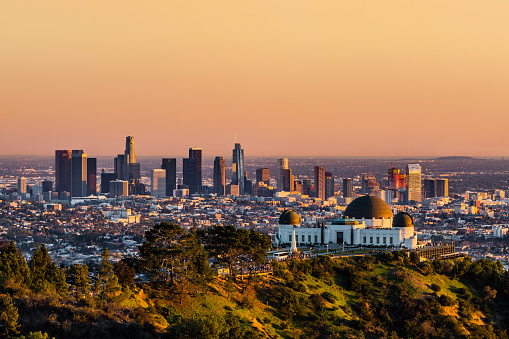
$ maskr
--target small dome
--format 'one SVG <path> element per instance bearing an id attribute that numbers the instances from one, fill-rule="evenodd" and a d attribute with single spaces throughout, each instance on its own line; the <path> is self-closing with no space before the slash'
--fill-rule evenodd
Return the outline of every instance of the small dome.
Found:
<path id="1" fill-rule="evenodd" d="M 377 197 L 367 195 L 358 198 L 354 200 L 349 204 L 344 213 L 344 216 L 350 218 L 363 219 L 361 218 L 372 219 L 372 218 L 379 219 L 384 218 L 388 219 L 393 217 L 393 213 L 390 207 L 386 202 L 381 199 Z"/>
<path id="2" fill-rule="evenodd" d="M 413 219 L 410 214 L 409 214 L 405 212 L 400 212 L 394 216 L 393 223 L 393 227 L 414 227 L 413 220 Z"/>
<path id="3" fill-rule="evenodd" d="M 286 225 L 299 225 L 300 223 L 300 219 L 298 215 L 295 211 L 291 210 L 285 210 L 281 215 L 279 219 L 279 224 Z"/>

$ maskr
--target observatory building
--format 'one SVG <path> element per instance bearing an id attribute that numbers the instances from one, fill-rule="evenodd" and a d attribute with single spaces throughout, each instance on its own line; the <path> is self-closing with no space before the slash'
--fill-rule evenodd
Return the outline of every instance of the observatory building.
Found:
<path id="1" fill-rule="evenodd" d="M 327 244 L 339 244 L 365 246 L 404 246 L 411 249 L 417 247 L 417 238 L 414 234 L 413 218 L 407 213 L 403 212 L 394 215 L 389 205 L 380 198 L 366 195 L 356 199 L 349 204 L 344 213 L 343 218 L 335 220 L 329 223 L 314 227 L 300 227 L 300 217 L 292 210 L 287 210 L 282 213 L 279 220 L 278 240 L 280 244 L 292 243 L 294 233 L 298 245 Z"/>

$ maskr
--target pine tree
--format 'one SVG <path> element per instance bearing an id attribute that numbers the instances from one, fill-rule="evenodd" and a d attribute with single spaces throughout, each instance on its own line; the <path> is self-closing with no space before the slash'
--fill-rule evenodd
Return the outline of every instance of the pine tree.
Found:
<path id="1" fill-rule="evenodd" d="M 5 295 L 0 297 L 0 334 L 4 337 L 9 338 L 19 333 L 18 332 L 19 325 L 18 322 L 19 313 L 18 315 L 18 308 L 14 306 L 12 299 L 9 295 Z"/>
<path id="2" fill-rule="evenodd" d="M 110 301 L 119 294 L 121 290 L 121 286 L 119 285 L 117 276 L 115 275 L 113 266 L 111 262 L 108 249 L 105 249 L 101 255 L 101 268 L 99 273 L 99 277 L 101 288 L 101 299 Z"/>
<path id="3" fill-rule="evenodd" d="M 69 274 L 69 279 L 72 289 L 73 290 L 77 300 L 81 300 L 90 296 L 90 281 L 88 268 L 86 264 L 81 265 L 79 264 L 74 264 L 70 267 Z"/>
<path id="4" fill-rule="evenodd" d="M 14 241 L 11 241 L 9 245 L 0 249 L 0 284 L 4 285 L 9 285 L 10 287 L 19 286 L 28 287 L 30 280 L 30 276 L 29 269 L 25 260 L 21 253 L 18 250 L 15 245 Z"/>

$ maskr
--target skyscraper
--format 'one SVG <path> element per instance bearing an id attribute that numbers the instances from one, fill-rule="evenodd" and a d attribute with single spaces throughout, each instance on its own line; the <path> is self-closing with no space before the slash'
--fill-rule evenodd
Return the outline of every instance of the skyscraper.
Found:
<path id="1" fill-rule="evenodd" d="M 436 179 L 436 196 L 439 197 L 447 197 L 448 195 L 448 179 Z"/>
<path id="2" fill-rule="evenodd" d="M 84 153 L 83 150 L 73 150 L 71 160 L 71 197 L 82 197 L 87 195 L 87 154 Z"/>
<path id="3" fill-rule="evenodd" d="M 322 166 L 315 166 L 314 169 L 314 176 L 315 196 L 318 198 L 325 200 L 325 168 Z"/>
<path id="4" fill-rule="evenodd" d="M 262 182 L 266 184 L 267 185 L 269 185 L 270 181 L 270 172 L 268 168 L 259 168 L 257 169 L 256 170 L 256 181 L 257 183 Z"/>
<path id="5" fill-rule="evenodd" d="M 349 178 L 345 178 L 344 180 L 343 178 L 343 197 L 346 198 L 354 198 L 355 194 L 353 187 L 353 179 Z"/>
<path id="6" fill-rule="evenodd" d="M 282 169 L 282 179 L 281 177 L 282 185 L 282 191 L 287 192 L 293 192 L 294 190 L 294 177 L 292 174 L 292 170 L 290 169 Z"/>
<path id="7" fill-rule="evenodd" d="M 202 148 L 189 148 L 189 158 L 183 158 L 183 184 L 189 186 L 189 194 L 197 193 L 201 193 L 202 177 Z"/>
<path id="8" fill-rule="evenodd" d="M 53 191 L 53 181 L 49 180 L 44 180 L 42 183 L 42 187 L 43 193 L 46 192 Z"/>
<path id="9" fill-rule="evenodd" d="M 277 191 L 279 192 L 283 191 L 283 180 L 282 182 L 283 174 L 283 170 L 288 169 L 288 160 L 287 158 L 283 158 L 281 159 L 277 159 L 277 170 L 276 174 L 277 186 Z"/>
<path id="10" fill-rule="evenodd" d="M 176 189 L 176 159 L 174 158 L 163 158 L 162 161 L 161 169 L 164 169 L 166 172 L 166 196 L 173 196 L 173 190 Z"/>
<path id="11" fill-rule="evenodd" d="M 72 150 L 55 150 L 55 188 L 57 192 L 71 192 L 71 164 Z"/>
<path id="12" fill-rule="evenodd" d="M 87 158 L 87 195 L 96 195 L 97 193 L 97 159 L 95 158 Z"/>
<path id="13" fill-rule="evenodd" d="M 103 168 L 103 170 L 101 174 L 101 190 L 100 188 L 101 193 L 111 193 L 110 190 L 110 182 L 116 180 L 118 180 L 118 176 L 117 173 L 106 173 Z"/>
<path id="14" fill-rule="evenodd" d="M 436 197 L 436 183 L 435 179 L 424 179 L 423 182 L 424 194 L 424 198 L 427 198 Z"/>
<path id="15" fill-rule="evenodd" d="M 421 166 L 418 164 L 408 164 L 406 169 L 407 175 L 407 183 L 408 201 L 421 202 L 422 198 L 421 191 Z"/>
<path id="16" fill-rule="evenodd" d="M 151 172 L 151 196 L 160 197 L 162 197 L 166 195 L 166 171 L 163 169 L 153 169 Z"/>
<path id="17" fill-rule="evenodd" d="M 27 193 L 27 187 L 26 178 L 22 177 L 17 179 L 17 190 L 18 194 L 23 194 Z"/>
<path id="18" fill-rule="evenodd" d="M 334 178 L 331 172 L 325 172 L 325 199 L 327 199 L 334 196 Z"/>
<path id="19" fill-rule="evenodd" d="M 221 196 L 225 195 L 225 184 L 226 186 L 225 177 L 225 161 L 224 157 L 216 157 L 214 161 L 213 182 L 213 192 L 218 195 L 216 196 Z"/>
<path id="20" fill-rule="evenodd" d="M 244 151 L 241 147 L 240 143 L 236 143 L 233 150 L 232 171 L 232 184 L 239 186 L 239 194 L 242 195 L 244 194 L 244 183 L 245 179 L 244 174 Z"/>
<path id="21" fill-rule="evenodd" d="M 144 189 L 143 184 L 140 183 L 141 177 L 141 171 L 140 164 L 136 162 L 136 156 L 134 148 L 134 136 L 126 136 L 126 144 L 124 154 L 119 154 L 114 160 L 114 170 L 118 178 L 122 180 L 127 180 L 129 184 L 129 188 L 130 194 L 140 194 Z"/>

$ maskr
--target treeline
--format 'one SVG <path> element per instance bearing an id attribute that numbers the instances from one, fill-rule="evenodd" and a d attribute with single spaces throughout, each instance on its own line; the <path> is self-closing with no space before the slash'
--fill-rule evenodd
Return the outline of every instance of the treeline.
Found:
<path id="1" fill-rule="evenodd" d="M 211 268 L 211 263 L 220 268 L 231 284 L 242 281 L 247 289 L 250 279 L 243 277 L 252 275 L 257 266 L 265 263 L 265 253 L 270 247 L 270 238 L 254 231 L 238 229 L 232 226 L 216 226 L 205 230 L 188 232 L 178 225 L 162 222 L 146 232 L 145 241 L 140 248 L 140 258 L 126 258 L 112 265 L 107 248 L 102 253 L 100 263 L 89 266 L 77 263 L 67 267 L 59 267 L 50 257 L 45 245 L 37 245 L 28 263 L 13 242 L 0 247 L 0 330 L 0 337 L 15 337 L 22 332 L 30 334 L 29 330 L 44 329 L 58 335 L 73 336 L 77 333 L 86 336 L 95 336 L 94 331 L 109 335 L 123 333 L 136 333 L 143 337 L 147 334 L 157 337 L 161 331 L 154 326 L 161 314 L 172 321 L 175 326 L 173 333 L 184 333 L 186 328 L 192 333 L 196 333 L 199 323 L 187 322 L 172 316 L 164 309 L 159 309 L 153 300 L 165 300 L 182 304 L 189 298 L 204 290 L 219 270 Z M 231 316 L 224 326 L 226 332 L 240 320 Z M 110 323 L 97 329 L 85 327 L 86 322 Z M 115 322 L 121 322 L 134 326 L 116 326 Z M 201 325 L 202 329 L 211 326 Z M 70 321 L 70 313 L 74 313 Z"/>

